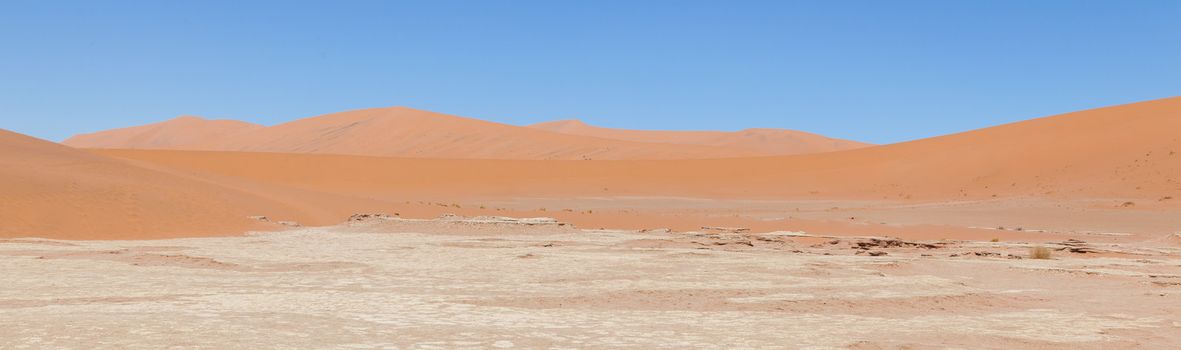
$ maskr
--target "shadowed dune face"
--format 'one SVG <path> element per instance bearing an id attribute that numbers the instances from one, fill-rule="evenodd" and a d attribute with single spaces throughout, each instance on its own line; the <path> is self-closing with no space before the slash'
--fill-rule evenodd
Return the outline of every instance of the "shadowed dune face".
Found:
<path id="1" fill-rule="evenodd" d="M 746 150 L 764 155 L 787 155 L 829 152 L 867 147 L 872 145 L 855 141 L 836 139 L 800 131 L 777 129 L 747 129 L 735 132 L 703 131 L 658 131 L 603 128 L 589 125 L 577 120 L 562 120 L 531 125 L 528 127 L 537 129 L 572 135 L 577 135 L 628 141 L 711 146 Z"/>
<path id="2" fill-rule="evenodd" d="M 195 171 L 213 173 L 328 192 L 360 194 L 415 194 L 449 196 L 592 196 L 649 195 L 715 198 L 835 198 L 956 200 L 1016 196 L 1043 196 L 1059 198 L 1143 198 L 1181 197 L 1181 135 L 1181 97 L 1072 113 L 918 141 L 831 153 L 773 157 L 689 160 L 637 161 L 512 161 L 413 159 L 285 154 L 105 150 L 98 153 Z"/>

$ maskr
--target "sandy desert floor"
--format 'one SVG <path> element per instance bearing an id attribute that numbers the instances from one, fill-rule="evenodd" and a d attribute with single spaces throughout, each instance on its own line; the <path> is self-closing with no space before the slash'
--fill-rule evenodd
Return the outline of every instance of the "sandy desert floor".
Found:
<path id="1" fill-rule="evenodd" d="M 813 349 L 1038 348 L 1050 349 L 1181 348 L 1181 250 L 1174 245 L 1139 242 L 1080 242 L 1088 236 L 1052 237 L 1060 242 L 908 240 L 861 236 L 814 236 L 804 232 L 751 233 L 725 229 L 686 232 L 587 230 L 544 220 L 444 217 L 431 221 L 359 216 L 342 225 L 238 236 L 141 241 L 65 241 L 38 239 L 0 240 L 0 261 L 5 276 L 0 288 L 0 348 L 347 348 L 372 349 L 533 348 L 809 348 Z M 1031 245 L 1051 249 L 1052 259 L 1028 259 Z"/>

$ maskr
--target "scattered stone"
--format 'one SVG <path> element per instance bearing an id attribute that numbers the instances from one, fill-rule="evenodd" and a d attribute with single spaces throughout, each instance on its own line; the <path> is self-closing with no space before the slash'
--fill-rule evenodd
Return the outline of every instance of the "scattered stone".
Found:
<path id="1" fill-rule="evenodd" d="M 756 239 L 760 241 L 771 242 L 782 242 L 782 239 L 780 238 L 762 235 L 760 235 L 753 237 Z"/>
<path id="2" fill-rule="evenodd" d="M 743 245 L 753 247 L 753 243 L 749 240 L 736 240 L 732 241 L 718 241 L 711 243 L 714 245 L 720 246 L 729 245 Z"/>
<path id="3" fill-rule="evenodd" d="M 1064 249 L 1072 253 L 1098 253 L 1099 251 L 1088 246 L 1086 242 L 1081 240 L 1073 239 L 1069 239 L 1060 243 L 1065 247 Z"/>
<path id="4" fill-rule="evenodd" d="M 393 217 L 383 213 L 361 213 L 357 214 L 353 214 L 348 218 L 348 222 L 359 222 L 366 221 L 374 219 L 392 219 Z"/>
<path id="5" fill-rule="evenodd" d="M 855 243 L 856 249 L 867 250 L 874 248 L 911 248 L 934 249 L 941 248 L 941 245 L 926 243 L 912 242 L 895 239 L 887 239 L 871 238 L 867 241 L 859 241 Z"/>

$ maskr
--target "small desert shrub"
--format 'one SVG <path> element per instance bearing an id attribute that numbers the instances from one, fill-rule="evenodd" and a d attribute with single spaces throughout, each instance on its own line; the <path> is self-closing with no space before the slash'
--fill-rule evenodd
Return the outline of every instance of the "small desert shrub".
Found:
<path id="1" fill-rule="evenodd" d="M 1050 259 L 1051 255 L 1051 251 L 1048 247 L 1037 246 L 1030 249 L 1030 259 Z"/>
<path id="2" fill-rule="evenodd" d="M 993 238 L 989 241 L 992 242 L 1000 242 L 1000 239 L 998 238 Z"/>

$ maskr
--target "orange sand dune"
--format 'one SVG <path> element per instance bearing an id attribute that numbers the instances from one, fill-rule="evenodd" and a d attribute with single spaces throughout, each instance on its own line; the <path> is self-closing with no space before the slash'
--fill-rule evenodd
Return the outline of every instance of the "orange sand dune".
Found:
<path id="1" fill-rule="evenodd" d="M 909 199 L 929 201 L 967 200 L 1030 196 L 1065 199 L 1105 199 L 1142 203 L 1181 197 L 1181 97 L 1066 114 L 906 143 L 819 154 L 748 158 L 668 160 L 465 160 L 396 158 L 336 155 L 160 150 L 94 150 L 89 153 L 8 132 L 0 133 L 0 231 L 0 236 L 31 236 L 84 239 L 147 238 L 239 233 L 260 226 L 245 216 L 262 215 L 314 225 L 338 223 L 353 212 L 377 211 L 430 214 L 453 209 L 404 202 L 417 199 L 467 203 L 541 197 L 598 197 L 649 196 L 772 199 Z M 610 227 L 613 222 L 587 219 L 586 223 Z"/>
<path id="2" fill-rule="evenodd" d="M 156 149 L 191 149 L 199 145 L 230 137 L 237 134 L 263 128 L 263 126 L 234 120 L 208 120 L 193 116 L 182 116 L 164 122 L 79 135 L 67 139 L 62 143 L 69 146 L 81 148 Z"/>
<path id="3" fill-rule="evenodd" d="M 779 129 L 747 129 L 735 132 L 705 131 L 658 131 L 603 128 L 589 125 L 577 120 L 562 120 L 531 125 L 528 127 L 559 133 L 629 141 L 711 146 L 746 150 L 763 155 L 787 155 L 828 152 L 866 147 L 870 144 L 853 141 L 831 138 L 820 135 L 798 131 Z"/>
<path id="4" fill-rule="evenodd" d="M 1083 111 L 917 141 L 831 153 L 753 158 L 644 161 L 539 161 L 408 159 L 372 157 L 255 153 L 109 150 L 97 153 L 140 160 L 170 167 L 299 187 L 316 191 L 375 196 L 400 196 L 413 195 L 447 197 L 613 196 L 650 195 L 690 197 L 758 198 L 979 199 L 1014 196 L 1044 196 L 1068 198 L 1119 198 L 1136 199 L 1181 198 L 1181 97 Z"/>
<path id="5" fill-rule="evenodd" d="M 183 236 L 239 234 L 247 230 L 273 228 L 273 224 L 263 224 L 247 216 L 268 215 L 277 220 L 301 220 L 306 223 L 327 224 L 339 222 L 351 209 L 372 208 L 372 201 L 250 183 L 237 179 L 216 179 L 218 183 L 185 175 L 174 170 L 145 168 L 122 160 L 104 157 L 0 129 L 0 237 L 30 236 L 71 239 L 138 239 Z M 346 201 L 349 208 L 339 208 Z"/>
<path id="6" fill-rule="evenodd" d="M 65 141 L 66 145 L 84 148 L 169 149 L 328 154 L 461 159 L 673 159 L 754 156 L 763 153 L 740 148 L 638 142 L 569 135 L 400 107 L 357 110 L 312 117 L 270 127 L 218 124 L 208 121 L 181 119 L 141 127 L 79 136 Z"/>

